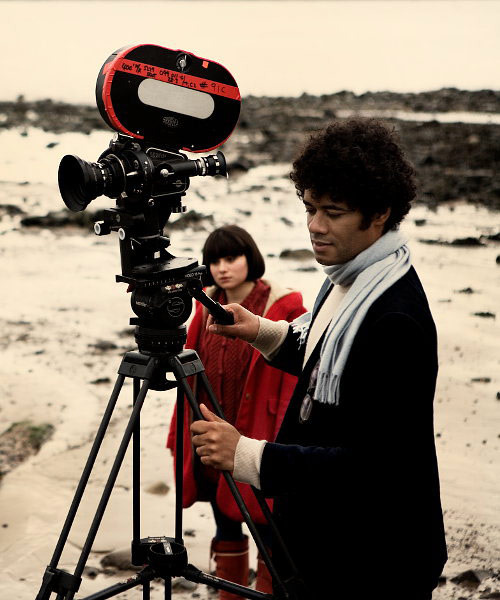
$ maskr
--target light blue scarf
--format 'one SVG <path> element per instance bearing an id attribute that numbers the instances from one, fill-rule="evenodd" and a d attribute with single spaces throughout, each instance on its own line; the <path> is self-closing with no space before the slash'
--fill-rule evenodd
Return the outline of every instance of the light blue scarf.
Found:
<path id="1" fill-rule="evenodd" d="M 373 244 L 346 263 L 324 267 L 325 272 L 330 280 L 336 285 L 350 286 L 328 327 L 322 344 L 319 368 L 314 397 L 318 402 L 338 405 L 340 379 L 350 352 L 352 344 L 360 326 L 373 302 L 378 298 L 397 281 L 407 273 L 411 266 L 410 253 L 406 245 L 407 241 L 400 232 L 391 230 L 383 235 Z M 300 329 L 300 340 L 304 342 L 310 325 L 311 313 L 307 313 L 294 322 L 294 329 Z"/>

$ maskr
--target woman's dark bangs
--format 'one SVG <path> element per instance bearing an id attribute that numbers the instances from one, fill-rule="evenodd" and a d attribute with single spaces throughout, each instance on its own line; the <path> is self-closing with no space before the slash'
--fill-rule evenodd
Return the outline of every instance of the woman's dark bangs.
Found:
<path id="1" fill-rule="evenodd" d="M 235 237 L 227 232 L 222 231 L 218 231 L 216 236 L 215 234 L 212 239 L 208 240 L 205 250 L 205 256 L 208 264 L 212 263 L 221 258 L 229 256 L 239 256 L 245 254 L 245 247 L 243 243 Z"/>

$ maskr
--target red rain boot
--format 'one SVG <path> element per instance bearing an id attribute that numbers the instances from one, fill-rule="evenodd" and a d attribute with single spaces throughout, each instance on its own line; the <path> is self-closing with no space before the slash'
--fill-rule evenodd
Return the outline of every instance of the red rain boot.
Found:
<path id="1" fill-rule="evenodd" d="M 214 557 L 216 564 L 216 576 L 241 585 L 248 586 L 249 568 L 249 549 L 248 538 L 246 535 L 243 540 L 238 541 L 212 540 L 211 549 L 211 556 Z M 219 590 L 219 600 L 238 600 L 243 597 L 238 595 L 232 594 L 224 590 Z"/>

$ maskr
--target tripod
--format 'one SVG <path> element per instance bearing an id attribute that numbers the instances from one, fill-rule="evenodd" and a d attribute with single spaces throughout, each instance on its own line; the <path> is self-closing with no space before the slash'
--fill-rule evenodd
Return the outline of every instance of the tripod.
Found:
<path id="1" fill-rule="evenodd" d="M 152 330 L 139 326 L 135 328 L 139 351 L 127 352 L 122 359 L 115 384 L 83 471 L 52 558 L 44 573 L 41 587 L 35 600 L 49 600 L 52 593 L 57 594 L 56 600 L 73 600 L 80 586 L 84 569 L 128 447 L 132 439 L 133 481 L 132 499 L 133 509 L 133 538 L 131 546 L 132 564 L 144 567 L 135 577 L 88 596 L 82 600 L 104 600 L 139 585 L 143 585 L 143 600 L 150 600 L 150 582 L 156 578 L 164 579 L 164 600 L 171 599 L 172 577 L 182 576 L 186 579 L 253 599 L 295 599 L 300 582 L 291 557 L 277 529 L 265 499 L 259 491 L 252 487 L 261 508 L 271 527 L 275 539 L 290 566 L 290 575 L 283 580 L 275 568 L 230 472 L 222 472 L 254 540 L 273 578 L 275 595 L 267 594 L 206 574 L 189 563 L 182 536 L 183 454 L 184 400 L 186 396 L 195 419 L 203 419 L 195 396 L 186 378 L 193 376 L 203 385 L 218 416 L 224 418 L 221 408 L 207 378 L 203 364 L 194 350 L 182 350 L 186 329 L 183 325 L 174 330 Z M 140 415 L 148 390 L 166 391 L 177 387 L 176 451 L 177 455 L 176 471 L 175 538 L 163 536 L 140 538 Z M 57 567 L 84 492 L 126 377 L 133 379 L 133 404 L 132 411 L 73 575 Z M 197 289 L 190 292 L 213 309 L 213 301 Z M 173 373 L 174 380 L 167 379 L 167 373 Z"/>

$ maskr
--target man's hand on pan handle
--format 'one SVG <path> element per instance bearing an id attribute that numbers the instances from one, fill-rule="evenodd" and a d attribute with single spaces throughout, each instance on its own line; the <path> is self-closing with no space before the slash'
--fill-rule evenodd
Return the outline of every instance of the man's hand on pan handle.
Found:
<path id="1" fill-rule="evenodd" d="M 259 329 L 259 320 L 257 316 L 237 303 L 225 305 L 224 309 L 232 313 L 234 317 L 234 325 L 224 325 L 215 322 L 211 315 L 208 316 L 206 328 L 211 333 L 233 338 L 236 337 L 248 342 L 253 342 L 257 336 Z"/>

